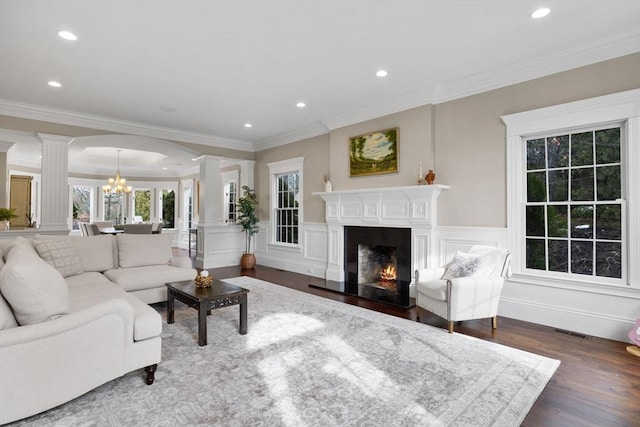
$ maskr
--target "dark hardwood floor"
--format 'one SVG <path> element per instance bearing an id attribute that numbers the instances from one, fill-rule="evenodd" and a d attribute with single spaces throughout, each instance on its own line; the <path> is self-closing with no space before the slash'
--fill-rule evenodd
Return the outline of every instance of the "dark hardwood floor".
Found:
<path id="1" fill-rule="evenodd" d="M 553 328 L 517 320 L 498 317 L 498 330 L 492 330 L 490 319 L 467 321 L 456 324 L 456 332 L 561 360 L 561 364 L 541 394 L 524 421 L 523 426 L 630 426 L 640 427 L 640 358 L 627 353 L 625 343 L 560 331 Z M 322 284 L 322 279 L 261 266 L 251 270 L 242 270 L 237 266 L 209 270 L 219 280 L 243 275 L 253 277 L 319 296 L 363 307 L 399 317 L 416 320 L 419 311 L 421 322 L 445 328 L 447 323 L 419 308 L 403 309 L 347 295 L 310 287 L 309 284 Z"/>

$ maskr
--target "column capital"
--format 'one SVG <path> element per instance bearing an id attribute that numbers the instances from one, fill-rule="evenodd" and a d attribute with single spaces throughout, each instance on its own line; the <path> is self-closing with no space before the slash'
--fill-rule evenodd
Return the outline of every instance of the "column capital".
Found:
<path id="1" fill-rule="evenodd" d="M 74 138 L 75 137 L 71 137 L 62 135 L 58 135 L 42 133 L 36 133 L 36 137 L 42 142 L 63 143 L 67 144 L 71 142 Z"/>

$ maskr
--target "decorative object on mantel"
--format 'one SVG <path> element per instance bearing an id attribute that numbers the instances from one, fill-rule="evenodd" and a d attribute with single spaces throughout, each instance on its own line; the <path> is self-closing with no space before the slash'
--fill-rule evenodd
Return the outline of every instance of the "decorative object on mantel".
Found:
<path id="1" fill-rule="evenodd" d="M 211 276 L 207 270 L 203 270 L 196 276 L 195 280 L 194 280 L 197 288 L 206 288 L 211 287 L 211 286 L 213 282 L 213 276 Z"/>
<path id="2" fill-rule="evenodd" d="M 434 183 L 436 176 L 436 175 L 433 170 L 430 169 L 426 175 L 425 178 L 427 185 L 431 185 Z"/>
<path id="3" fill-rule="evenodd" d="M 0 208 L 0 222 L 4 223 L 4 231 L 9 231 L 10 229 L 10 220 L 17 217 L 15 213 L 15 207 L 14 209 L 6 208 Z"/>
<path id="4" fill-rule="evenodd" d="M 397 147 L 397 140 L 398 128 L 393 128 L 348 138 L 349 139 L 350 177 L 358 176 L 389 173 L 398 172 Z"/>
<path id="5" fill-rule="evenodd" d="M 425 183 L 423 172 L 423 163 L 421 162 L 419 162 L 419 170 L 418 179 L 417 181 L 418 185 L 424 185 Z"/>
<path id="6" fill-rule="evenodd" d="M 239 199 L 238 208 L 238 216 L 236 222 L 236 224 L 240 225 L 246 236 L 246 249 L 242 256 L 240 264 L 242 269 L 253 269 L 256 263 L 255 255 L 250 251 L 251 247 L 251 241 L 254 234 L 258 233 L 259 229 L 257 225 L 259 221 L 256 211 L 256 206 L 258 203 L 257 194 L 246 185 L 241 187 L 243 191 L 243 196 Z"/>
<path id="7" fill-rule="evenodd" d="M 626 350 L 631 354 L 635 356 L 640 357 L 640 318 L 638 318 L 635 325 L 629 333 L 629 337 L 635 345 L 626 346 Z"/>
<path id="8" fill-rule="evenodd" d="M 324 191 L 327 192 L 331 192 L 332 190 L 332 184 L 328 175 L 325 175 L 324 178 Z"/>

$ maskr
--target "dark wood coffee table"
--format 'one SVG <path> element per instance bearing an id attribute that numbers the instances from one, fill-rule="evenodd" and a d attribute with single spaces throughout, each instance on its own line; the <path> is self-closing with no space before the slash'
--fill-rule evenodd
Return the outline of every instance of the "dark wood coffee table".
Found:
<path id="1" fill-rule="evenodd" d="M 198 312 L 198 342 L 199 346 L 207 345 L 207 315 L 211 314 L 211 310 L 232 305 L 240 305 L 240 310 L 239 333 L 243 335 L 247 333 L 247 312 L 248 308 L 247 297 L 249 290 L 214 279 L 212 286 L 207 288 L 198 288 L 193 280 L 167 283 L 167 323 L 170 324 L 174 323 L 174 300 L 176 299 L 197 310 Z"/>

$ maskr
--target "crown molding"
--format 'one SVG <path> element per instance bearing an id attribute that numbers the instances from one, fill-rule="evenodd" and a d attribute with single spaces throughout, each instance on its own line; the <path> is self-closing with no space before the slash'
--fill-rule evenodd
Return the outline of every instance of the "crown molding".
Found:
<path id="1" fill-rule="evenodd" d="M 291 143 L 300 141 L 328 133 L 329 129 L 322 123 L 318 123 L 305 127 L 271 137 L 263 139 L 255 143 L 255 151 L 262 151 L 271 148 L 273 148 Z"/>
<path id="2" fill-rule="evenodd" d="M 237 150 L 253 152 L 255 146 L 250 142 L 175 129 L 155 126 L 134 122 L 114 119 L 101 116 L 87 114 L 66 110 L 51 108 L 8 100 L 0 98 L 0 115 L 4 115 L 81 127 L 119 133 L 130 134 L 216 147 Z"/>
<path id="3" fill-rule="evenodd" d="M 626 31 L 589 43 L 544 56 L 534 58 L 448 82 L 437 86 L 432 102 L 437 104 L 497 89 L 592 64 L 640 52 L 640 27 Z"/>

